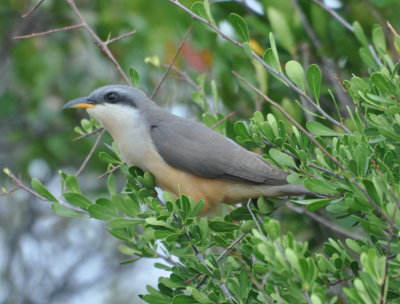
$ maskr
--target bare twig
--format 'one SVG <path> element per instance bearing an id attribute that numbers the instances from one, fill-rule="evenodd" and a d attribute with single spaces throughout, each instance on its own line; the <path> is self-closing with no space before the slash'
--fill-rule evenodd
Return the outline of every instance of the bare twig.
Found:
<path id="1" fill-rule="evenodd" d="M 282 80 L 293 90 L 301 96 L 312 106 L 326 119 L 348 134 L 353 133 L 348 129 L 340 122 L 336 120 L 327 113 L 310 97 L 301 89 L 297 86 L 287 77 L 282 73 L 269 65 L 255 52 L 251 51 L 252 57 L 262 65 L 266 69 L 271 73 L 277 76 Z M 211 28 L 221 37 L 239 47 L 243 49 L 243 44 L 232 38 L 223 33 L 216 25 L 209 21 L 197 15 L 188 8 L 186 7 L 177 0 L 166 0 L 178 7 L 187 13 L 195 19 L 205 24 Z"/>
<path id="2" fill-rule="evenodd" d="M 58 32 L 67 31 L 75 29 L 84 27 L 84 24 L 76 24 L 78 25 L 73 25 L 60 28 L 58 28 L 42 32 L 34 33 L 28 35 L 24 35 L 16 36 L 12 39 L 16 40 L 26 39 L 43 36 Z"/>
<path id="3" fill-rule="evenodd" d="M 103 127 L 98 127 L 100 128 L 97 128 L 91 132 L 88 133 L 81 136 L 77 137 L 73 139 L 74 143 L 76 141 L 78 141 L 85 138 L 95 134 L 100 131 L 103 130 Z"/>
<path id="4" fill-rule="evenodd" d="M 315 138 L 313 134 L 310 133 L 301 125 L 287 113 L 285 109 L 279 104 L 267 96 L 257 88 L 251 84 L 243 77 L 236 72 L 232 71 L 233 75 L 236 77 L 258 94 L 266 101 L 276 108 L 291 122 L 299 129 L 310 138 L 311 141 L 329 158 L 342 170 L 345 171 L 345 169 L 334 156 L 327 151 Z"/>
<path id="5" fill-rule="evenodd" d="M 116 60 L 114 56 L 109 49 L 107 45 L 107 43 L 103 42 L 94 31 L 88 24 L 77 7 L 74 0 L 65 0 L 70 6 L 80 21 L 83 25 L 83 26 L 89 33 L 100 50 L 109 58 L 116 68 L 126 83 L 126 84 L 130 86 L 131 85 L 130 81 L 128 77 L 121 67 L 117 60 Z"/>
<path id="6" fill-rule="evenodd" d="M 31 15 L 44 1 L 45 0 L 40 0 L 30 9 L 29 10 L 29 11 L 22 15 L 22 18 L 25 18 Z"/>
<path id="7" fill-rule="evenodd" d="M 227 115 L 219 121 L 209 128 L 213 129 L 215 128 L 227 120 L 235 115 L 236 115 L 236 111 L 232 112 Z"/>
<path id="8" fill-rule="evenodd" d="M 287 203 L 286 205 L 290 210 L 295 211 L 295 212 L 300 214 L 304 214 L 331 230 L 348 238 L 359 240 L 361 240 L 363 237 L 359 234 L 348 231 L 338 226 L 319 215 L 313 212 L 311 212 L 301 207 L 295 205 L 291 203 Z"/>
<path id="9" fill-rule="evenodd" d="M 104 128 L 98 135 L 96 140 L 92 148 L 89 153 L 86 157 L 81 166 L 78 170 L 75 175 L 78 176 L 82 173 L 93 154 L 99 143 L 102 136 L 103 136 L 105 132 Z"/>
<path id="10" fill-rule="evenodd" d="M 353 26 L 346 21 L 337 13 L 331 8 L 324 3 L 318 0 L 309 0 L 311 1 L 318 5 L 326 11 L 347 29 L 353 33 L 354 33 L 354 31 Z M 376 53 L 375 48 L 370 44 L 369 43 L 368 48 L 369 50 L 374 59 L 378 66 L 379 66 L 383 65 L 381 61 Z"/>
<path id="11" fill-rule="evenodd" d="M 318 5 L 330 14 L 340 23 L 346 28 L 350 31 L 352 32 L 354 31 L 352 25 L 350 24 L 345 20 L 335 11 L 324 3 L 318 0 L 309 0 L 311 1 Z"/>
<path id="12" fill-rule="evenodd" d="M 3 189 L 2 193 L 0 193 L 0 196 L 5 196 L 17 191 L 21 189 L 22 188 L 18 186 L 10 190 Z"/>
<path id="13" fill-rule="evenodd" d="M 399 35 L 398 32 L 397 32 L 389 21 L 386 21 L 386 23 L 388 27 L 391 31 L 393 34 L 394 35 Z"/>
<path id="14" fill-rule="evenodd" d="M 101 175 L 96 178 L 99 179 L 100 179 L 106 176 L 111 174 L 117 170 L 122 166 L 120 165 L 118 165 L 116 166 L 110 170 Z"/>
<path id="15" fill-rule="evenodd" d="M 106 41 L 105 42 L 106 45 L 109 45 L 110 44 L 118 41 L 131 36 L 135 34 L 137 31 L 135 30 L 133 30 L 129 32 L 116 37 L 108 40 Z"/>
<path id="16" fill-rule="evenodd" d="M 177 58 L 187 39 L 192 31 L 192 26 L 191 24 L 184 36 L 172 60 L 164 74 L 162 78 L 153 91 L 150 98 L 152 99 L 155 97 L 159 90 L 161 86 L 165 80 L 167 76 L 175 62 Z"/>
<path id="17" fill-rule="evenodd" d="M 225 283 L 221 281 L 220 280 L 219 285 L 221 290 L 225 296 L 228 302 L 232 304 L 234 304 L 233 297 L 231 293 L 229 291 Z"/>
<path id="18" fill-rule="evenodd" d="M 18 188 L 22 189 L 31 194 L 37 198 L 44 201 L 48 201 L 48 199 L 47 199 L 36 192 L 34 190 L 23 184 L 23 182 L 18 178 L 8 169 L 3 169 L 4 172 L 12 181 Z"/>
<path id="19" fill-rule="evenodd" d="M 172 70 L 178 74 L 181 78 L 181 80 L 183 80 L 187 82 L 193 86 L 196 90 L 200 91 L 201 89 L 197 83 L 190 78 L 186 72 L 181 70 L 174 66 L 171 66 L 171 70 Z M 170 65 L 165 64 L 161 64 L 161 66 L 165 68 L 169 68 Z"/>
<path id="20" fill-rule="evenodd" d="M 245 237 L 246 233 L 242 233 L 237 239 L 224 250 L 216 260 L 218 262 L 225 256 L 227 255 L 229 251 Z M 198 288 L 202 286 L 208 278 L 210 276 L 206 275 L 205 275 L 201 281 L 196 285 L 196 288 Z M 188 280 L 189 282 L 201 276 L 203 274 L 199 274 Z"/>

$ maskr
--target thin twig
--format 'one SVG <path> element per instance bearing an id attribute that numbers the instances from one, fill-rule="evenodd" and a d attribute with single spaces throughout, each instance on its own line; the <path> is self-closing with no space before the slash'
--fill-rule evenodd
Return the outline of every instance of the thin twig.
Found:
<path id="1" fill-rule="evenodd" d="M 151 95 L 150 99 L 153 99 L 155 97 L 159 90 L 161 86 L 165 80 L 167 76 L 175 62 L 177 58 L 187 39 L 192 31 L 192 26 L 191 24 L 184 36 L 173 58 L 164 74 L 162 78 L 153 91 Z"/>
<path id="2" fill-rule="evenodd" d="M 235 115 L 236 115 L 236 111 L 232 112 L 227 115 L 219 121 L 209 128 L 213 129 L 215 128 L 227 120 Z"/>
<path id="3" fill-rule="evenodd" d="M 220 254 L 216 260 L 218 262 L 226 255 L 227 255 L 229 251 L 245 237 L 246 233 L 243 233 L 231 244 Z M 206 275 L 205 275 L 199 284 L 196 285 L 196 288 L 200 288 L 205 282 L 208 278 L 210 276 Z M 188 280 L 189 282 L 197 278 L 203 274 L 199 274 L 194 277 Z"/>
<path id="4" fill-rule="evenodd" d="M 251 52 L 252 57 L 262 65 L 266 69 L 271 73 L 275 75 L 282 80 L 293 90 L 301 96 L 312 106 L 326 119 L 347 133 L 350 134 L 353 133 L 340 122 L 336 120 L 327 113 L 310 97 L 301 89 L 297 86 L 287 77 L 282 73 L 269 65 L 254 51 Z M 197 15 L 188 8 L 182 4 L 177 0 L 166 0 L 178 7 L 187 13 L 195 19 L 205 24 L 214 30 L 219 36 L 228 41 L 241 48 L 243 48 L 243 44 L 232 38 L 223 33 L 216 25 L 209 21 Z"/>
<path id="5" fill-rule="evenodd" d="M 190 78 L 186 72 L 181 70 L 175 66 L 171 66 L 171 69 L 178 74 L 181 78 L 183 80 L 189 83 L 190 84 L 199 91 L 201 90 L 200 86 L 194 81 Z M 161 64 L 161 66 L 165 68 L 169 68 L 170 65 L 165 64 Z"/>
<path id="6" fill-rule="evenodd" d="M 86 157 L 81 166 L 76 173 L 75 176 L 79 176 L 83 171 L 87 165 L 87 164 L 92 156 L 99 143 L 102 136 L 103 136 L 105 132 L 104 128 L 98 135 L 96 140 L 92 148 L 89 153 Z"/>
<path id="7" fill-rule="evenodd" d="M 44 1 L 45 0 L 40 0 L 30 9 L 29 10 L 29 11 L 22 15 L 22 18 L 25 18 L 31 15 Z"/>
<path id="8" fill-rule="evenodd" d="M 1 194 L 0 192 L 0 196 L 6 196 L 21 189 L 22 188 L 18 186 L 10 190 L 8 190 L 4 189 L 2 192 Z"/>
<path id="9" fill-rule="evenodd" d="M 121 167 L 121 165 L 118 165 L 112 168 L 112 169 L 97 177 L 97 179 L 100 179 L 104 177 L 113 173 Z"/>
<path id="10" fill-rule="evenodd" d="M 309 0 L 311 1 L 318 5 L 330 14 L 340 23 L 347 29 L 353 33 L 354 33 L 354 29 L 352 25 L 346 21 L 336 12 L 331 8 L 324 3 L 318 0 Z M 370 52 L 378 66 L 381 66 L 382 64 L 381 60 L 379 58 L 376 53 L 375 48 L 370 44 L 368 44 L 368 48 Z"/>
<path id="11" fill-rule="evenodd" d="M 221 281 L 220 283 L 219 281 L 219 285 L 221 290 L 225 296 L 228 302 L 232 304 L 234 304 L 233 300 L 233 296 L 232 295 L 229 291 L 225 283 Z"/>
<path id="12" fill-rule="evenodd" d="M 75 29 L 84 27 L 84 24 L 76 24 L 78 25 L 73 25 L 60 28 L 58 28 L 42 32 L 34 33 L 28 35 L 24 35 L 16 36 L 12 39 L 16 40 L 26 39 L 43 36 L 58 32 L 67 31 Z"/>
<path id="13" fill-rule="evenodd" d="M 78 141 L 85 138 L 95 134 L 103 129 L 103 127 L 98 127 L 100 128 L 97 128 L 94 130 L 86 134 L 80 136 L 73 139 L 73 142 Z"/>
<path id="14" fill-rule="evenodd" d="M 348 238 L 359 240 L 363 239 L 363 237 L 359 234 L 348 231 L 338 226 L 313 212 L 311 212 L 301 207 L 295 205 L 291 203 L 287 203 L 286 205 L 290 210 L 295 211 L 295 212 L 300 214 L 304 214 L 331 230 L 344 236 Z"/>
<path id="15" fill-rule="evenodd" d="M 123 70 L 118 62 L 107 46 L 107 43 L 103 42 L 94 31 L 88 24 L 77 7 L 74 0 L 65 0 L 70 6 L 78 18 L 81 22 L 83 26 L 89 33 L 100 50 L 109 58 L 116 68 L 126 83 L 127 85 L 131 86 L 131 84 L 129 78 Z"/>
<path id="16" fill-rule="evenodd" d="M 340 23 L 351 32 L 354 32 L 354 30 L 351 24 L 350 24 L 345 20 L 335 11 L 324 3 L 318 0 L 309 0 L 311 1 L 318 5 L 330 14 Z"/>
<path id="17" fill-rule="evenodd" d="M 291 122 L 299 129 L 310 138 L 311 141 L 314 142 L 317 147 L 329 158 L 342 170 L 345 171 L 345 169 L 334 156 L 329 153 L 315 138 L 313 134 L 310 133 L 301 125 L 287 113 L 285 109 L 279 104 L 267 96 L 257 88 L 250 83 L 243 77 L 236 72 L 232 71 L 233 75 L 236 77 L 258 94 L 266 101 L 276 108 Z"/>
<path id="18" fill-rule="evenodd" d="M 137 31 L 135 30 L 133 30 L 129 32 L 116 37 L 109 40 L 105 41 L 105 44 L 108 45 L 110 44 L 118 41 L 131 36 L 135 34 Z"/>
<path id="19" fill-rule="evenodd" d="M 48 201 L 48 199 L 42 196 L 38 193 L 34 191 L 34 190 L 23 184 L 23 182 L 18 178 L 8 169 L 3 169 L 4 173 L 9 177 L 16 186 L 22 189 L 31 194 L 37 198 L 44 201 Z"/>

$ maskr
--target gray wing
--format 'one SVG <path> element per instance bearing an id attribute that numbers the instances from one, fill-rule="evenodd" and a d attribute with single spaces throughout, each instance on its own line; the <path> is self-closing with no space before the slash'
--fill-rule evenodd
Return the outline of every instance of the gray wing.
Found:
<path id="1" fill-rule="evenodd" d="M 152 123 L 151 133 L 152 139 L 160 155 L 169 165 L 202 177 L 213 178 L 259 184 L 282 185 L 287 183 L 286 178 L 288 174 L 268 163 L 258 154 L 248 151 L 226 137 L 196 122 L 181 118 L 169 113 L 168 118 L 163 120 Z"/>

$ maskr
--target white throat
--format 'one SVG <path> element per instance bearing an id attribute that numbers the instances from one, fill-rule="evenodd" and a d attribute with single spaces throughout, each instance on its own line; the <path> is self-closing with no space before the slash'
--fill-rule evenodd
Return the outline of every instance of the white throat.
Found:
<path id="1" fill-rule="evenodd" d="M 128 164 L 137 166 L 144 170 L 149 170 L 145 164 L 146 155 L 155 150 L 152 142 L 148 124 L 138 109 L 124 105 L 112 104 L 105 104 L 97 105 L 93 108 L 87 110 L 90 115 L 98 121 L 101 122 L 104 127 L 112 136 L 117 145 L 118 148 Z"/>

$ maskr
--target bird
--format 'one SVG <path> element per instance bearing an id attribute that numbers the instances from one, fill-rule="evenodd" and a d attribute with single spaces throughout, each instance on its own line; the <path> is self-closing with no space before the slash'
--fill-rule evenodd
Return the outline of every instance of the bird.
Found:
<path id="1" fill-rule="evenodd" d="M 89 115 L 99 122 L 111 135 L 126 163 L 152 173 L 155 179 L 155 185 L 177 197 L 183 194 L 193 198 L 195 202 L 204 201 L 201 214 L 207 214 L 222 203 L 235 204 L 250 199 L 261 197 L 295 196 L 313 194 L 301 184 L 289 184 L 287 180 L 288 173 L 269 163 L 260 155 L 246 149 L 227 137 L 205 126 L 198 122 L 177 116 L 160 107 L 139 89 L 123 85 L 108 85 L 96 89 L 86 97 L 80 97 L 72 100 L 64 105 L 62 109 L 73 108 L 86 109 Z"/>

